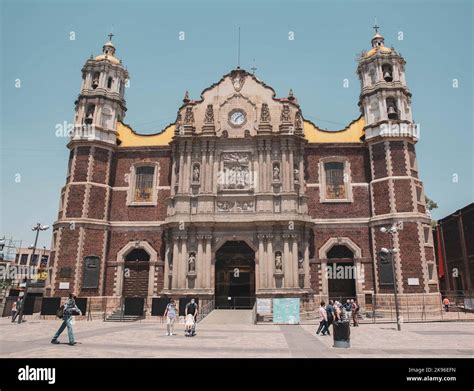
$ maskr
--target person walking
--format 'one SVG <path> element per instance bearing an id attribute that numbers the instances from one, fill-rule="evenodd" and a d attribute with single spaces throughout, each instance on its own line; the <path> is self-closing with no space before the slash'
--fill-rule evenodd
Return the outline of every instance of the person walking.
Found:
<path id="1" fill-rule="evenodd" d="M 446 312 L 449 312 L 450 301 L 449 300 L 446 296 L 443 301 L 443 304 Z"/>
<path id="2" fill-rule="evenodd" d="M 17 315 L 17 301 L 14 301 L 12 304 L 11 312 L 12 318 L 11 322 L 14 323 Z"/>
<path id="3" fill-rule="evenodd" d="M 66 327 L 68 332 L 69 345 L 73 346 L 78 342 L 75 342 L 73 331 L 72 323 L 73 319 L 73 315 L 80 315 L 82 314 L 81 310 L 77 307 L 75 302 L 75 298 L 72 293 L 70 293 L 68 299 L 64 305 L 62 313 L 63 313 L 62 318 L 63 320 L 61 325 L 53 337 L 51 343 L 55 344 L 59 344 L 58 338 Z"/>
<path id="4" fill-rule="evenodd" d="M 327 335 L 331 335 L 329 329 L 329 328 L 332 324 L 334 319 L 334 314 L 335 310 L 334 308 L 334 304 L 332 300 L 329 300 L 329 302 L 327 306 L 326 305 L 326 310 L 327 320 L 324 328 L 322 332 L 324 334 L 323 335 L 327 333 Z"/>
<path id="5" fill-rule="evenodd" d="M 23 304 L 23 299 L 20 297 L 18 297 L 16 301 L 16 302 L 13 303 L 12 310 L 12 323 L 14 323 L 20 312 L 21 308 L 21 307 Z"/>
<path id="6" fill-rule="evenodd" d="M 352 299 L 351 301 L 352 309 L 352 313 L 353 325 L 354 327 L 358 327 L 359 326 L 357 316 L 358 318 L 358 313 L 360 308 L 358 304 L 357 305 L 357 301 Z"/>
<path id="7" fill-rule="evenodd" d="M 320 318 L 320 323 L 316 333 L 318 336 L 321 331 L 323 336 L 324 334 L 325 336 L 325 328 L 327 321 L 327 315 L 325 303 L 323 300 L 320 304 L 319 312 Z"/>
<path id="8" fill-rule="evenodd" d="M 197 318 L 198 312 L 198 306 L 194 298 L 186 305 L 185 310 L 185 316 L 187 317 L 188 313 L 189 314 L 193 315 L 194 321 L 193 329 L 192 332 L 192 336 L 196 335 L 195 330 L 195 326 Z"/>
<path id="9" fill-rule="evenodd" d="M 174 331 L 174 326 L 177 314 L 176 305 L 173 299 L 172 298 L 166 307 L 166 308 L 163 316 L 167 318 L 167 331 L 166 335 L 168 336 L 172 336 Z"/>

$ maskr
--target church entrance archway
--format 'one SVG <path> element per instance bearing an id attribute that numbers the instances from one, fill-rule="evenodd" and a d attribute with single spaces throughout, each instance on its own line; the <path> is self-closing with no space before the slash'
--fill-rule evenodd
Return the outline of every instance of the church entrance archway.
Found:
<path id="1" fill-rule="evenodd" d="M 327 253 L 328 281 L 328 288 L 329 298 L 338 301 L 344 302 L 348 299 L 356 299 L 356 269 L 354 266 L 354 254 L 349 248 L 344 245 L 334 245 Z"/>
<path id="2" fill-rule="evenodd" d="M 217 250 L 215 257 L 215 300 L 216 308 L 248 309 L 252 308 L 255 302 L 255 252 L 243 241 L 228 241 Z"/>
<path id="3" fill-rule="evenodd" d="M 148 294 L 149 276 L 149 267 L 150 255 L 143 249 L 134 249 L 125 256 L 124 263 L 123 290 L 123 297 L 128 298 L 135 297 L 146 298 Z"/>

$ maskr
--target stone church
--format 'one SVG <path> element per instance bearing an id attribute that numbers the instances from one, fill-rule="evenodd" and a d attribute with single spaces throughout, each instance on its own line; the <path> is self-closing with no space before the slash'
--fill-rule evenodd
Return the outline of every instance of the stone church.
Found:
<path id="1" fill-rule="evenodd" d="M 195 298 L 218 307 L 252 308 L 256 298 L 295 297 L 310 302 L 331 298 L 357 298 L 362 307 L 372 304 L 375 294 L 379 303 L 392 298 L 395 284 L 399 296 L 438 304 L 439 295 L 429 214 L 426 209 L 422 182 L 419 177 L 415 148 L 419 135 L 412 119 L 411 96 L 405 77 L 405 60 L 395 49 L 386 47 L 382 36 L 376 31 L 370 50 L 361 52 L 357 68 L 361 86 L 359 104 L 361 115 L 340 131 L 326 131 L 306 119 L 292 90 L 286 97 L 277 98 L 275 91 L 254 75 L 240 68 L 234 69 L 203 91 L 196 101 L 186 92 L 175 121 L 157 134 L 140 134 L 124 122 L 126 107 L 124 92 L 129 75 L 110 39 L 103 45 L 103 53 L 87 60 L 82 70 L 82 84 L 75 106 L 75 127 L 68 144 L 69 164 L 53 234 L 53 267 L 51 296 L 63 296 L 70 291 L 81 297 L 142 298 L 146 308 L 156 297 Z M 380 254 L 383 247 L 393 255 L 395 274 L 390 263 Z M 343 274 L 329 274 L 329 270 L 343 270 Z"/>

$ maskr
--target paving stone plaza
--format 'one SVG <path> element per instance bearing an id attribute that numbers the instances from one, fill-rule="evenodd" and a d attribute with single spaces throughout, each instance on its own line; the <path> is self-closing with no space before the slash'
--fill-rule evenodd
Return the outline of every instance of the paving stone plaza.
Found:
<path id="1" fill-rule="evenodd" d="M 184 324 L 176 324 L 175 336 L 166 336 L 166 324 L 153 320 L 127 323 L 95 321 L 74 321 L 74 333 L 79 344 L 72 347 L 67 344 L 67 332 L 61 336 L 59 345 L 52 345 L 49 341 L 61 322 L 56 320 L 29 319 L 22 324 L 12 323 L 6 318 L 0 319 L 0 357 L 5 358 L 325 358 L 472 358 L 474 354 L 474 328 L 472 322 L 449 322 L 407 323 L 402 325 L 402 332 L 397 332 L 395 323 L 363 324 L 356 328 L 351 328 L 351 349 L 334 349 L 332 337 L 315 335 L 316 325 L 314 321 L 296 325 L 254 325 L 240 312 L 230 310 L 213 314 L 198 324 L 196 337 L 184 338 Z"/>

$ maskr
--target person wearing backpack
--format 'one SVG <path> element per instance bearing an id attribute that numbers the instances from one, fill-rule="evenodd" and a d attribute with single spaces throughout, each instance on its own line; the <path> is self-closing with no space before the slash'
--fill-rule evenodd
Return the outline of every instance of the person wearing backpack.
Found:
<path id="1" fill-rule="evenodd" d="M 351 300 L 352 308 L 352 313 L 353 325 L 354 327 L 358 327 L 359 326 L 357 316 L 358 318 L 358 313 L 360 309 L 360 308 L 356 300 Z"/>
<path id="2" fill-rule="evenodd" d="M 68 299 L 64 305 L 59 309 L 57 314 L 59 318 L 63 320 L 61 325 L 53 337 L 51 341 L 52 344 L 59 344 L 58 338 L 66 327 L 68 332 L 69 345 L 73 346 L 78 342 L 75 342 L 72 325 L 73 315 L 81 315 L 82 313 L 75 303 L 75 299 L 72 293 L 70 293 Z"/>

